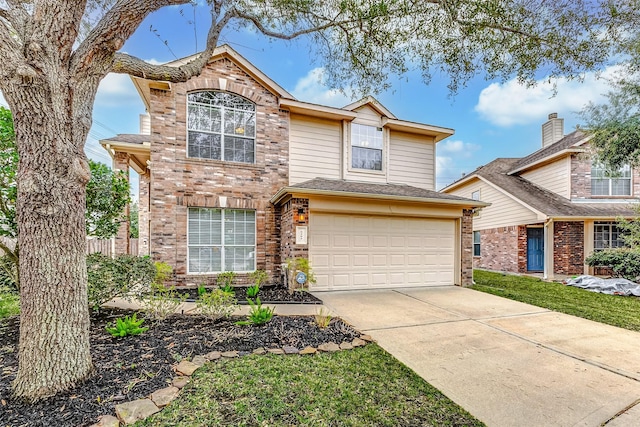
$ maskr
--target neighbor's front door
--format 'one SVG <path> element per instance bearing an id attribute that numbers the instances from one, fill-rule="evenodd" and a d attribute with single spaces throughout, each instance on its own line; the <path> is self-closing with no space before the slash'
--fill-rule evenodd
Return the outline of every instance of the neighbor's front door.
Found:
<path id="1" fill-rule="evenodd" d="M 527 228 L 527 271 L 544 271 L 544 232 L 543 228 Z"/>

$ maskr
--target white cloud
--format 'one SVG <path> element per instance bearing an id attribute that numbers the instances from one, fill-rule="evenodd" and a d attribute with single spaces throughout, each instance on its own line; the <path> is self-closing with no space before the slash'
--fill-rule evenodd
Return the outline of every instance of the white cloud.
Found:
<path id="1" fill-rule="evenodd" d="M 436 188 L 440 189 L 458 179 L 462 176 L 462 172 L 469 169 L 469 159 L 473 159 L 476 152 L 482 147 L 472 143 L 467 143 L 460 140 L 448 140 L 436 144 Z"/>
<path id="2" fill-rule="evenodd" d="M 514 125 L 523 125 L 538 122 L 548 114 L 554 112 L 577 112 L 590 102 L 598 103 L 603 101 L 604 95 L 609 89 L 608 78 L 612 77 L 619 69 L 615 67 L 609 67 L 599 76 L 594 73 L 587 74 L 583 82 L 561 79 L 557 81 L 557 94 L 554 96 L 552 83 L 547 80 L 539 80 L 534 87 L 527 87 L 513 79 L 503 84 L 493 83 L 481 91 L 475 110 L 485 120 L 497 126 L 506 127 Z"/>
<path id="3" fill-rule="evenodd" d="M 292 91 L 292 94 L 301 101 L 330 106 L 341 107 L 351 103 L 351 99 L 337 90 L 327 88 L 324 84 L 324 69 L 320 67 L 311 70 L 303 77 L 298 80 L 295 87 Z"/>
<path id="4" fill-rule="evenodd" d="M 110 73 L 101 81 L 96 97 L 96 104 L 104 106 L 115 106 L 127 104 L 141 100 L 130 78 L 127 74 L 121 74 Z"/>

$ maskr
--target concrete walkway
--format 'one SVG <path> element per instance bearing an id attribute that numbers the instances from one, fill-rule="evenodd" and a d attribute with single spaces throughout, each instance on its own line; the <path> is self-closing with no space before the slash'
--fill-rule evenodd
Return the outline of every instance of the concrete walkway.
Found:
<path id="1" fill-rule="evenodd" d="M 332 311 L 362 331 L 371 335 L 382 347 L 416 372 L 427 381 L 489 426 L 601 426 L 640 426 L 640 334 L 456 286 L 436 288 L 315 293 Z"/>

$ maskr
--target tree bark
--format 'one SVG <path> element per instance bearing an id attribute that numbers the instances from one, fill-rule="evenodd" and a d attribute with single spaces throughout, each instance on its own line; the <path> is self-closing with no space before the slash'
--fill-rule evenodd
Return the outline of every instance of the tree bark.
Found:
<path id="1" fill-rule="evenodd" d="M 86 282 L 85 189 L 90 176 L 90 170 L 83 149 L 91 120 L 91 109 L 99 79 L 87 79 L 74 85 L 65 81 L 65 72 L 61 69 L 58 74 L 60 81 L 43 79 L 28 85 L 15 85 L 8 96 L 16 112 L 29 111 L 29 120 L 15 120 L 15 128 L 19 155 L 17 212 L 18 226 L 18 242 L 21 252 L 19 261 L 21 312 L 19 352 L 19 369 L 13 385 L 16 397 L 33 401 L 56 394 L 87 378 L 93 371 L 89 343 L 89 319 Z"/>

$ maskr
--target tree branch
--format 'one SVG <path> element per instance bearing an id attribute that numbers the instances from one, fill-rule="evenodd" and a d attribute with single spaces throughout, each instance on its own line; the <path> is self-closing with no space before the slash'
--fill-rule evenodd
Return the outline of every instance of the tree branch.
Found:
<path id="1" fill-rule="evenodd" d="M 165 6 L 187 4 L 191 0 L 118 0 L 114 6 L 106 13 L 73 54 L 71 70 L 75 74 L 88 70 L 97 62 L 102 62 L 106 69 L 104 73 L 108 72 L 111 61 L 118 50 L 123 46 L 125 42 L 136 30 L 145 18 L 151 13 Z"/>

